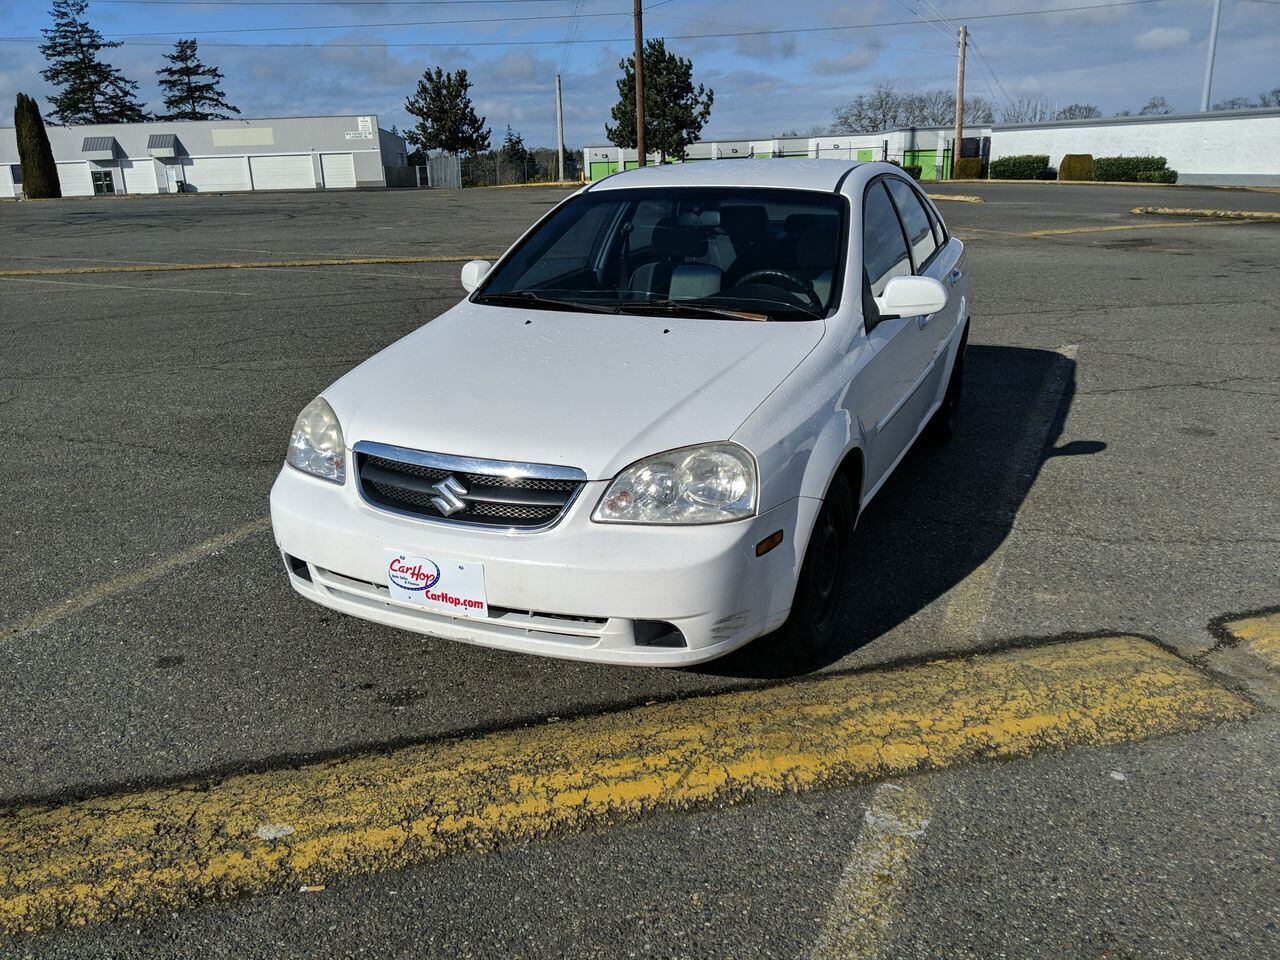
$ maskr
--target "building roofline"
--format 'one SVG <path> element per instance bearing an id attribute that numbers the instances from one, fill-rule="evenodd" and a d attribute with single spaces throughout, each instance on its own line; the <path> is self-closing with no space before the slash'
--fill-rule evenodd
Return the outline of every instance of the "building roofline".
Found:
<path id="1" fill-rule="evenodd" d="M 261 117 L 235 117 L 225 120 L 174 120 L 152 119 L 132 122 L 75 124 L 57 125 L 46 120 L 45 125 L 47 130 L 75 130 L 90 127 L 139 127 L 155 125 L 225 123 L 229 124 L 281 120 L 340 119 L 340 118 L 366 116 L 375 117 L 379 115 L 372 111 L 367 113 L 355 113 L 277 116 Z M 14 126 L 0 126 L 0 130 L 14 130 Z"/>
<path id="2" fill-rule="evenodd" d="M 1142 123 L 1199 120 L 1224 120 L 1271 116 L 1280 117 L 1280 108 L 1246 108 L 1248 109 L 1198 112 L 1188 112 L 1159 115 L 1137 115 L 1093 118 L 1052 120 L 1027 123 L 994 123 L 990 125 L 993 130 L 1012 130 L 1078 126 L 1118 125 Z"/>

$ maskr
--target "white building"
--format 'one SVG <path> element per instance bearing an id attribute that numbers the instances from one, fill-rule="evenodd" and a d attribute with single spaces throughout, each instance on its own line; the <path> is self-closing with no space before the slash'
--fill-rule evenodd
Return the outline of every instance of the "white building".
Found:
<path id="1" fill-rule="evenodd" d="M 403 168 L 408 161 L 405 140 L 378 127 L 376 114 L 326 117 L 249 118 L 220 121 L 162 121 L 128 124 L 47 126 L 63 196 L 88 196 L 97 194 L 336 189 L 387 186 L 388 168 Z M 15 197 L 21 190 L 21 172 L 14 128 L 0 128 L 0 197 Z"/>
<path id="2" fill-rule="evenodd" d="M 1266 108 L 1231 111 L 1056 121 L 1039 123 L 965 126 L 966 147 L 986 146 L 991 160 L 1010 155 L 1045 154 L 1051 167 L 1059 166 L 1064 153 L 1090 154 L 1095 157 L 1149 155 L 1164 156 L 1181 183 L 1202 184 L 1280 185 L 1280 109 Z M 700 142 L 690 146 L 686 161 L 731 159 L 741 157 L 829 157 L 857 160 L 893 160 L 906 166 L 919 165 L 923 180 L 946 179 L 950 174 L 952 128 L 922 126 L 865 134 Z M 637 152 L 605 144 L 584 149 L 584 168 L 590 180 L 637 166 Z M 649 162 L 656 163 L 659 157 L 650 153 Z"/>

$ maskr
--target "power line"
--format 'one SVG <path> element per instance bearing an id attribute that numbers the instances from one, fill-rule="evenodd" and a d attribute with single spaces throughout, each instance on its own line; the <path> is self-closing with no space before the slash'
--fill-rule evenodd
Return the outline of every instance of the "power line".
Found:
<path id="1" fill-rule="evenodd" d="M 352 43 L 333 42 L 320 45 L 303 42 L 230 43 L 211 41 L 205 46 L 240 47 L 366 47 L 371 46 L 404 47 L 491 46 L 544 46 L 564 43 L 583 44 L 629 43 L 632 39 L 611 37 L 564 40 L 508 40 L 488 41 L 466 40 L 403 42 L 368 41 Z M 785 28 L 677 35 L 668 35 L 667 39 L 681 40 L 714 39 L 778 35 L 810 34 L 888 26 L 915 25 L 917 20 L 852 24 L 799 28 Z M 1114 0 L 1107 3 L 980 15 L 965 18 L 969 20 L 995 19 L 1163 3 L 1169 0 Z M 0 42 L 44 42 L 40 37 L 0 37 Z M 345 24 L 327 29 L 358 29 L 379 25 L 373 24 Z M 244 0 L 202 0 L 209 4 L 243 4 Z M 127 0 L 138 3 L 154 3 L 187 2 L 187 0 Z M 133 40 L 134 45 L 169 45 L 159 41 Z M 952 57 L 956 54 L 916 50 L 930 55 Z M 865 41 L 867 45 L 908 50 Z M 691 19 L 668 14 L 662 15 L 679 19 Z M 483 22 L 492 22 L 492 18 L 486 18 Z M 300 29 L 295 27 L 270 29 Z M 401 23 L 392 26 L 410 25 Z M 154 36 L 158 34 L 137 35 Z"/>

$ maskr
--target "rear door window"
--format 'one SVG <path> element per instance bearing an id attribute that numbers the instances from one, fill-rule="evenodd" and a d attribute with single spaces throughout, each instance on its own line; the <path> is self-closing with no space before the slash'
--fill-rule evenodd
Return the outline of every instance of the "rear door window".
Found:
<path id="1" fill-rule="evenodd" d="M 920 199 L 912 187 L 902 180 L 895 177 L 885 177 L 885 182 L 895 202 L 907 235 L 916 272 L 922 272 L 926 263 L 936 250 L 938 246 L 929 217 Z"/>

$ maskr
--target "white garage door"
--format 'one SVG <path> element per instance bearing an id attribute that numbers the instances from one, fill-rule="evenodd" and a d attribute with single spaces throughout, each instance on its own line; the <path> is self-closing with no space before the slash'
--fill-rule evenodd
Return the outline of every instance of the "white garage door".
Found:
<path id="1" fill-rule="evenodd" d="M 83 161 L 74 162 L 60 162 L 56 164 L 58 173 L 62 196 L 92 196 L 94 192 L 88 163 Z"/>
<path id="2" fill-rule="evenodd" d="M 156 161 L 149 159 L 121 160 L 120 164 L 124 182 L 122 192 L 133 194 L 154 194 L 158 192 L 156 176 Z"/>
<path id="3" fill-rule="evenodd" d="M 247 157 L 218 157 L 216 158 L 192 158 L 184 161 L 187 189 L 196 192 L 209 192 L 251 190 L 248 168 Z"/>
<path id="4" fill-rule="evenodd" d="M 321 154 L 321 161 L 325 188 L 354 188 L 356 184 L 353 155 L 349 153 L 342 154 Z"/>
<path id="5" fill-rule="evenodd" d="M 14 186 L 11 166 L 7 164 L 0 164 L 0 198 L 11 198 L 17 195 Z"/>
<path id="6" fill-rule="evenodd" d="M 311 155 L 271 156 L 254 156 L 250 158 L 254 190 L 313 189 L 316 187 Z"/>

